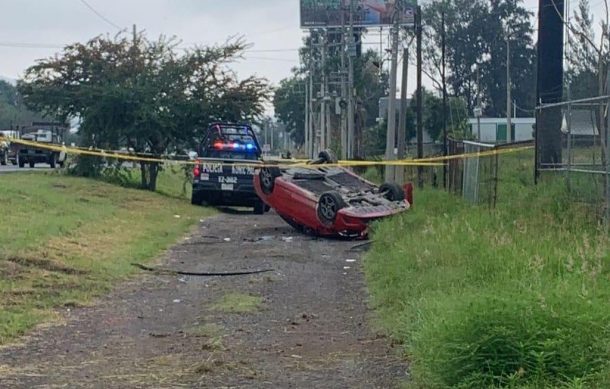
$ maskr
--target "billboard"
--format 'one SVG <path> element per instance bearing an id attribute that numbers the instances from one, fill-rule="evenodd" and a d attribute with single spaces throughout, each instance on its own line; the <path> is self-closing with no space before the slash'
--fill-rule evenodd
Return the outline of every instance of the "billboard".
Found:
<path id="1" fill-rule="evenodd" d="M 364 27 L 387 26 L 393 25 L 396 17 L 401 25 L 413 26 L 415 21 L 415 14 L 417 5 L 416 0 L 300 0 L 301 20 L 301 28 L 322 28 L 326 27 L 333 28 L 341 27 L 343 25 L 349 25 L 351 4 L 352 1 L 354 13 L 353 18 L 355 27 Z"/>

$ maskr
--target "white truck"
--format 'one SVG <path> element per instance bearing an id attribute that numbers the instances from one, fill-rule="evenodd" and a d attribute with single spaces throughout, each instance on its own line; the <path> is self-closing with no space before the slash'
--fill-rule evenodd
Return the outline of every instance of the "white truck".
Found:
<path id="1" fill-rule="evenodd" d="M 42 148 L 31 145 L 19 145 L 17 159 L 19 167 L 22 168 L 27 164 L 33 169 L 37 163 L 44 163 L 49 164 L 53 169 L 57 166 L 63 167 L 65 160 L 65 154 L 59 151 Z M 22 140 L 37 142 L 52 145 L 61 146 L 59 137 L 50 130 L 36 130 L 38 131 L 26 134 L 21 136 Z"/>

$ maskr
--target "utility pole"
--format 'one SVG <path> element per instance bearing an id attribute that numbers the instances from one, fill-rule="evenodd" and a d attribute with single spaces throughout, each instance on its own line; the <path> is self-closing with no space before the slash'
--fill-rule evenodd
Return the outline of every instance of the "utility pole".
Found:
<path id="1" fill-rule="evenodd" d="M 270 134 L 270 138 L 271 150 L 273 151 L 275 148 L 274 144 L 275 128 L 275 123 L 272 121 L 269 122 Z"/>
<path id="2" fill-rule="evenodd" d="M 348 159 L 352 159 L 354 156 L 354 151 L 355 141 L 354 137 L 355 133 L 355 124 L 354 84 L 354 71 L 353 56 L 355 55 L 355 51 L 351 47 L 348 54 L 348 126 L 347 143 Z M 354 21 L 354 0 L 350 0 L 350 16 L 349 41 L 352 47 L 356 43 L 353 43 Z"/>
<path id="3" fill-rule="evenodd" d="M 443 8 L 441 16 L 442 20 L 442 40 L 441 44 L 442 48 L 442 75 L 443 111 L 442 115 L 443 123 L 443 155 L 446 156 L 448 155 L 447 122 L 447 98 L 446 75 L 446 64 L 445 60 L 446 54 L 445 12 L 444 8 L 445 4 L 443 2 Z M 446 190 L 447 186 L 447 164 L 444 164 L 443 169 L 443 186 Z"/>
<path id="4" fill-rule="evenodd" d="M 309 85 L 309 118 L 310 116 L 309 122 L 309 126 L 308 130 L 309 134 L 309 147 L 307 151 L 307 158 L 313 158 L 316 139 L 315 119 L 313 111 L 313 99 L 315 94 L 314 91 L 313 77 L 312 70 L 310 64 Z"/>
<path id="5" fill-rule="evenodd" d="M 512 103 L 511 90 L 510 59 L 510 32 L 507 25 L 507 34 L 506 38 L 507 52 L 507 56 L 506 60 L 507 64 L 507 111 L 506 113 L 507 117 L 507 143 L 512 143 L 512 109 L 511 105 Z"/>
<path id="6" fill-rule="evenodd" d="M 477 63 L 477 106 L 475 109 L 475 115 L 477 119 L 477 139 L 480 143 L 481 139 L 481 122 L 482 110 L 481 106 L 480 89 L 480 75 L 479 66 Z"/>
<path id="7" fill-rule="evenodd" d="M 406 138 L 407 134 L 406 115 L 408 106 L 407 101 L 408 76 L 409 56 L 409 50 L 407 46 L 403 50 L 402 78 L 401 87 L 401 100 L 398 131 L 398 140 L 397 144 L 398 152 L 397 157 L 400 161 L 406 157 Z M 397 165 L 395 175 L 395 182 L 401 185 L 404 184 L 404 174 L 405 168 Z"/>
<path id="8" fill-rule="evenodd" d="M 417 55 L 417 134 L 417 155 L 418 159 L 423 158 L 423 103 L 422 74 L 422 34 L 421 11 L 421 7 L 417 6 L 415 23 L 416 25 Z M 423 170 L 422 166 L 418 166 L 418 184 L 419 188 L 423 188 L 424 183 L 423 180 Z"/>
<path id="9" fill-rule="evenodd" d="M 345 101 L 347 97 L 347 91 L 348 87 L 346 84 L 347 78 L 345 73 L 346 67 L 346 28 L 345 11 L 352 8 L 347 8 L 343 6 L 341 14 L 341 67 L 340 71 L 341 89 L 341 102 Z M 341 103 L 341 125 L 340 128 L 341 132 L 340 136 L 341 148 L 341 159 L 345 161 L 348 157 L 348 133 L 345 109 Z"/>
<path id="10" fill-rule="evenodd" d="M 326 116 L 325 120 L 326 126 L 326 139 L 325 141 L 326 149 L 330 149 L 332 145 L 332 136 L 331 113 L 331 109 L 332 105 L 330 104 L 332 100 L 329 86 L 328 81 L 328 77 L 326 77 L 326 83 L 325 88 L 327 95 L 325 98 L 325 104 L 326 108 L 325 112 Z"/>
<path id="11" fill-rule="evenodd" d="M 398 21 L 397 17 L 391 32 L 392 45 L 391 52 L 390 84 L 388 102 L 388 119 L 387 126 L 386 149 L 386 153 L 385 157 L 386 161 L 395 160 L 396 156 L 394 153 L 396 145 L 396 100 L 398 55 L 399 31 Z M 385 168 L 385 182 L 394 182 L 395 176 L 395 166 L 391 166 L 387 165 Z"/>
<path id="12" fill-rule="evenodd" d="M 326 94 L 327 92 L 325 88 L 326 84 L 326 35 L 324 31 L 321 38 L 321 78 L 320 107 L 320 136 L 319 143 L 320 151 L 326 149 L 326 133 L 327 129 L 326 124 Z"/>
<path id="13" fill-rule="evenodd" d="M 305 81 L 305 117 L 304 140 L 305 150 L 307 157 L 309 154 L 309 144 L 310 140 L 309 135 L 309 122 L 310 118 L 309 111 L 310 97 L 309 84 L 307 78 Z"/>

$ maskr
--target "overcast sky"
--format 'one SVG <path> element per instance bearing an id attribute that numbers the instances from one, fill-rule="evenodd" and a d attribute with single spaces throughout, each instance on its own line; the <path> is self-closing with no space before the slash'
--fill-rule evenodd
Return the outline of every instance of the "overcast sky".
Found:
<path id="1" fill-rule="evenodd" d="M 2 24 L 0 28 L 0 76 L 19 78 L 27 67 L 33 64 L 36 59 L 51 56 L 63 45 L 77 41 L 85 41 L 99 34 L 115 33 L 119 30 L 112 24 L 128 29 L 134 24 L 147 31 L 151 38 L 161 34 L 178 36 L 186 45 L 194 43 L 205 44 L 221 43 L 231 36 L 242 35 L 254 45 L 246 55 L 247 59 L 235 65 L 238 74 L 243 77 L 255 74 L 265 77 L 276 84 L 290 73 L 290 69 L 298 64 L 297 48 L 301 45 L 303 34 L 299 27 L 299 0 L 85 0 L 94 10 L 87 7 L 84 0 L 0 0 L 2 7 Z M 524 0 L 524 6 L 537 13 L 538 0 Z M 409 91 L 413 91 L 415 84 L 415 72 L 410 70 Z M 380 40 L 378 36 L 370 35 L 369 43 Z M 593 6 L 599 8 L 602 2 L 591 0 Z M 573 8 L 578 3 L 572 0 Z"/>
<path id="2" fill-rule="evenodd" d="M 298 1 L 292 0 L 86 0 L 90 5 L 108 21 L 97 15 L 80 0 L 0 0 L 2 7 L 2 24 L 0 28 L 0 75 L 18 79 L 27 67 L 33 64 L 36 59 L 49 56 L 58 51 L 55 47 L 43 48 L 8 47 L 24 43 L 39 46 L 60 46 L 77 41 L 85 41 L 99 34 L 115 33 L 119 30 L 110 23 L 130 29 L 133 24 L 146 31 L 151 38 L 160 34 L 175 35 L 187 45 L 195 43 L 206 44 L 223 43 L 229 36 L 242 35 L 253 44 L 252 51 L 247 53 L 247 60 L 235 65 L 240 76 L 255 74 L 266 77 L 275 83 L 289 74 L 291 68 L 299 63 L 296 49 L 300 46 L 302 33 L 299 27 Z"/>

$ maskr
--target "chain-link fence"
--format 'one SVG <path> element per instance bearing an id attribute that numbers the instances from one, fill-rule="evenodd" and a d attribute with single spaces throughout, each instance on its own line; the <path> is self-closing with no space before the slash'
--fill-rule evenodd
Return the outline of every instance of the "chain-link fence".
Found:
<path id="1" fill-rule="evenodd" d="M 608 130 L 608 117 L 607 112 L 608 96 L 600 97 L 578 100 L 573 100 L 557 104 L 542 105 L 538 109 L 539 113 L 549 109 L 561 108 L 562 121 L 561 128 L 561 158 L 559 163 L 549 163 L 539 156 L 536 166 L 536 173 L 539 178 L 548 175 L 563 175 L 571 199 L 592 208 L 599 218 L 608 223 L 610 214 L 609 165 L 607 156 L 609 155 Z M 546 148 L 546 144 L 539 144 L 537 149 Z"/>
<path id="2" fill-rule="evenodd" d="M 463 198 L 472 204 L 485 205 L 491 208 L 495 208 L 500 194 L 500 186 L 505 182 L 518 180 L 533 184 L 533 174 L 531 174 L 533 162 L 533 156 L 529 146 L 533 146 L 533 141 L 496 144 L 491 144 L 462 140 L 448 139 L 448 154 L 457 156 L 468 155 L 464 158 L 457 158 L 448 160 L 447 187 L 450 192 Z M 514 153 L 504 154 L 503 150 L 515 148 L 520 150 Z"/>

